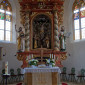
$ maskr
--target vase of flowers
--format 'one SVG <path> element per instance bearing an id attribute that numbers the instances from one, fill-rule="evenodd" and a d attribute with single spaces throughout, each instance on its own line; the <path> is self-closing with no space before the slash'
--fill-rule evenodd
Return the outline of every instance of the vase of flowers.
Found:
<path id="1" fill-rule="evenodd" d="M 29 60 L 29 65 L 32 67 L 36 66 L 38 62 L 38 60 L 36 59 L 33 59 Z"/>
<path id="2" fill-rule="evenodd" d="M 55 62 L 54 59 L 46 59 L 46 64 L 50 66 L 48 67 L 52 67 L 55 66 Z"/>

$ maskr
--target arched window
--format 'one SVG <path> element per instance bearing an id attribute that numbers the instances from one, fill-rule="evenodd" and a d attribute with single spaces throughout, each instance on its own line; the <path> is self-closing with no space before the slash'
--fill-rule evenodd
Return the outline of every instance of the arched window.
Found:
<path id="1" fill-rule="evenodd" d="M 83 0 L 75 0 L 74 4 L 73 5 L 73 13 L 74 27 L 74 40 L 76 40 L 85 39 L 85 5 Z"/>
<path id="2" fill-rule="evenodd" d="M 9 4 L 8 0 L 3 0 L 0 4 L 0 42 L 2 40 L 7 41 L 11 41 L 12 39 L 12 9 L 10 3 Z"/>

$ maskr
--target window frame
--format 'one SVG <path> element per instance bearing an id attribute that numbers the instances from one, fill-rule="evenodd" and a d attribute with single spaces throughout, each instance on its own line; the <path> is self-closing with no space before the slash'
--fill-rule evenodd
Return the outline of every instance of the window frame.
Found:
<path id="1" fill-rule="evenodd" d="M 2 41 L 6 42 L 12 42 L 12 36 L 13 32 L 12 28 L 12 8 L 11 5 L 8 0 L 3 0 L 2 1 L 1 3 L 0 1 L 0 5 L 3 5 L 4 10 L 3 8 L 4 12 L 4 20 L 3 18 L 4 22 L 4 30 L 3 28 L 4 34 L 3 33 L 4 37 L 3 40 L 0 40 L 0 41 L 4 42 Z M 5 12 L 10 12 L 11 14 L 9 14 L 10 16 L 10 30 L 8 30 L 10 31 L 6 30 L 6 15 L 7 13 Z M 10 40 L 6 40 L 6 32 L 10 32 Z M 6 4 L 9 4 L 7 5 L 10 9 L 10 11 L 7 10 Z M 4 4 L 3 1 L 4 1 L 6 2 Z"/>
<path id="2" fill-rule="evenodd" d="M 77 41 L 78 40 L 84 40 L 85 38 L 82 38 L 82 33 L 81 29 L 82 31 L 81 24 L 81 10 L 79 10 L 83 7 L 85 7 L 85 6 L 82 6 L 82 3 L 84 5 L 85 4 L 83 0 L 79 1 L 79 5 L 78 3 L 77 5 L 78 1 L 76 0 L 75 0 L 73 4 L 72 12 L 73 11 L 72 13 L 73 17 L 73 40 Z M 75 6 L 77 6 L 79 11 L 79 31 L 80 35 L 79 33 L 80 38 L 79 39 L 75 39 L 75 29 L 74 20 L 74 16 Z"/>

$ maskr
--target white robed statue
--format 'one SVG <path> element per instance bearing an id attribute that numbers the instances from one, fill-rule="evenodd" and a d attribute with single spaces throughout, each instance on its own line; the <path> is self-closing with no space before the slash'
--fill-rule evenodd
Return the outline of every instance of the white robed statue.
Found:
<path id="1" fill-rule="evenodd" d="M 60 39 L 60 51 L 65 51 L 66 49 L 66 39 L 64 27 L 63 25 L 61 28 L 59 39 Z"/>

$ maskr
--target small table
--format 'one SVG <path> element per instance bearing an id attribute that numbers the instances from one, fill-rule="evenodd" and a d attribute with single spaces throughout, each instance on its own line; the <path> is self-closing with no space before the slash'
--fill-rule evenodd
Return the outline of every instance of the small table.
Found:
<path id="1" fill-rule="evenodd" d="M 7 85 L 7 80 L 10 75 L 11 74 L 3 74 L 3 78 L 6 80 L 5 85 Z"/>

